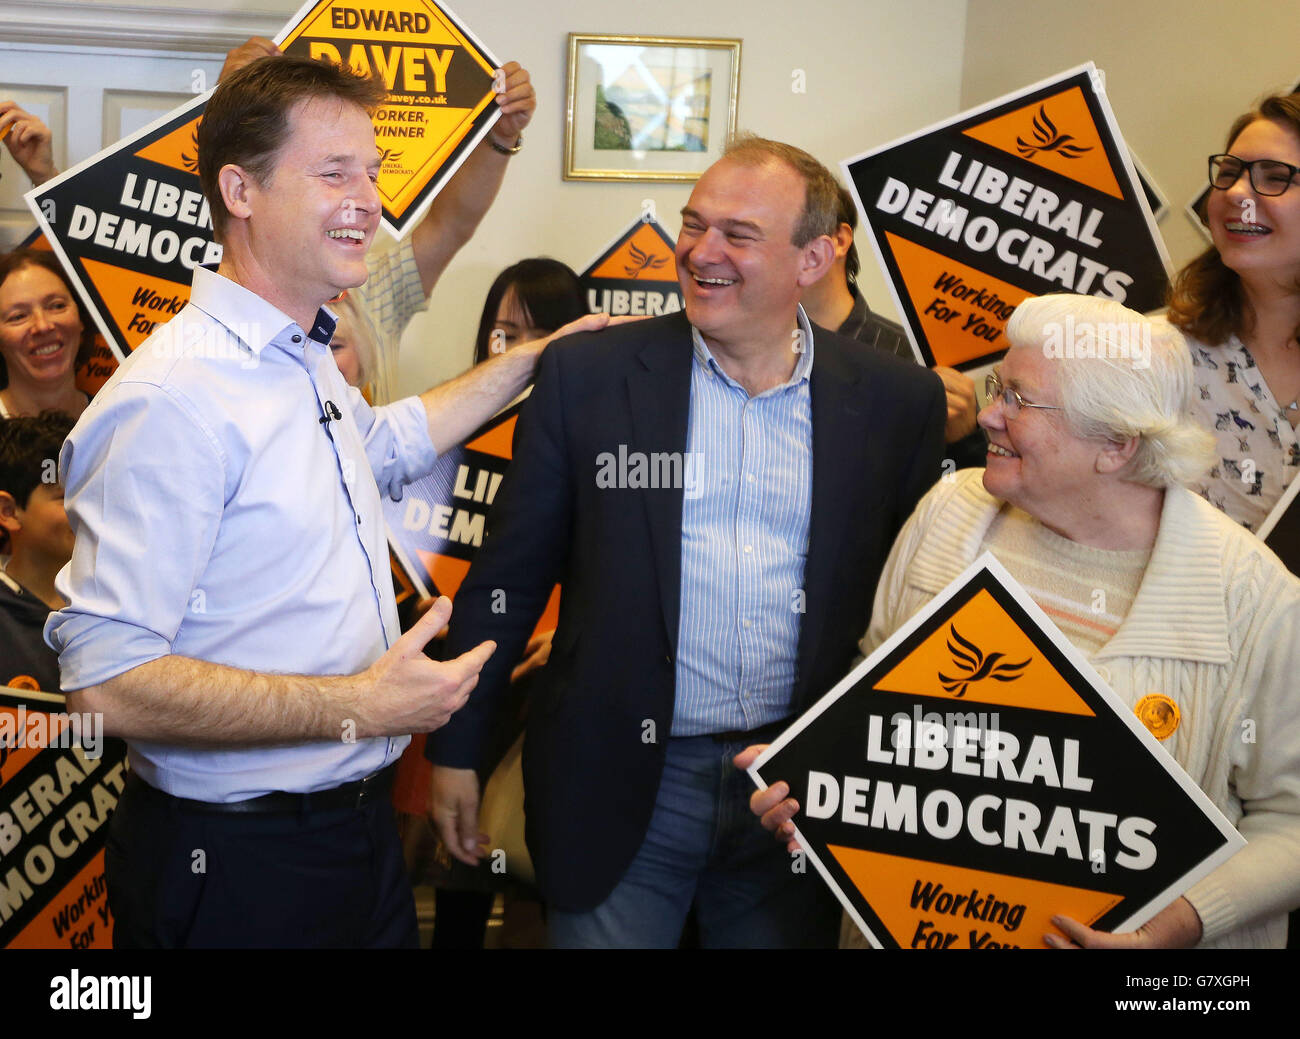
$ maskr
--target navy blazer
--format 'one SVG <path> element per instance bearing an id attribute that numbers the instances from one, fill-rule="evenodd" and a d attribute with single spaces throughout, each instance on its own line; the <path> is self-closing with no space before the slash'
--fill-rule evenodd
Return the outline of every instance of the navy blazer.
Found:
<path id="1" fill-rule="evenodd" d="M 529 710 L 524 756 L 528 845 L 547 901 L 573 912 L 594 908 L 614 889 L 642 842 L 656 798 L 673 713 L 680 598 L 683 488 L 608 488 L 596 483 L 602 452 L 686 453 L 693 351 L 690 327 L 683 312 L 562 339 L 546 349 L 516 430 L 513 459 L 488 518 L 488 534 L 457 595 L 446 651 L 453 656 L 490 637 L 499 645 L 470 700 L 428 743 L 429 760 L 452 767 L 480 768 L 495 709 L 554 583 L 562 583 L 560 615 L 548 666 L 541 672 Z M 791 710 L 803 711 L 847 673 L 866 625 L 876 584 L 894 537 L 926 489 L 940 476 L 947 403 L 937 375 L 816 327 L 810 389 L 812 428 L 812 510 L 804 578 L 805 606 Z"/>

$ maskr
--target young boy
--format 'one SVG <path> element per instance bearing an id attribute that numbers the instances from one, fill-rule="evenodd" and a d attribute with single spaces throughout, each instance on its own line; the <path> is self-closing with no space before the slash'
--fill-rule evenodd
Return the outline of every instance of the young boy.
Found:
<path id="1" fill-rule="evenodd" d="M 0 560 L 9 553 L 0 570 L 0 685 L 59 692 L 58 655 L 45 644 L 42 633 L 49 612 L 67 605 L 55 590 L 54 577 L 71 557 L 74 537 L 64 510 L 62 485 L 58 482 L 57 461 L 62 444 L 73 426 L 73 419 L 63 413 L 48 411 L 38 416 L 0 420 Z"/>

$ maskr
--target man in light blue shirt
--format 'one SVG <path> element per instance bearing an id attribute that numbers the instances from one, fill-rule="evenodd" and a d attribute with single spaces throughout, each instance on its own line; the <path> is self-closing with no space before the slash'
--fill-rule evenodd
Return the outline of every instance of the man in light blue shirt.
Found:
<path id="1" fill-rule="evenodd" d="M 208 104 L 199 132 L 200 176 L 224 253 L 218 271 L 196 270 L 190 304 L 134 352 L 102 390 L 68 439 L 61 463 L 77 548 L 58 585 L 70 605 L 47 623 L 71 710 L 103 712 L 106 731 L 129 740 L 132 775 L 112 823 L 106 872 L 117 946 L 414 945 L 414 905 L 386 799 L 391 767 L 413 732 L 435 730 L 463 703 L 494 646 L 487 642 L 444 664 L 426 659 L 421 650 L 451 613 L 444 598 L 405 637 L 399 635 L 378 495 L 394 495 L 525 386 L 543 343 L 509 355 L 419 397 L 374 410 L 345 383 L 328 351 L 335 320 L 323 304 L 366 278 L 365 254 L 379 223 L 378 158 L 370 114 L 384 96 L 383 85 L 316 62 L 278 57 L 255 62 L 223 82 Z"/>

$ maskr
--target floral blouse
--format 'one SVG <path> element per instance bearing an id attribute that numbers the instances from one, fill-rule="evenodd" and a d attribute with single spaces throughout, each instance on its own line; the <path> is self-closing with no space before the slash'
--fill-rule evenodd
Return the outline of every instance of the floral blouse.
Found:
<path id="1" fill-rule="evenodd" d="M 1207 347 L 1189 338 L 1197 389 L 1194 404 L 1205 427 L 1215 434 L 1217 457 L 1207 476 L 1192 484 L 1192 489 L 1250 531 L 1258 530 L 1292 481 L 1300 475 L 1300 442 L 1284 408 L 1275 399 L 1246 347 L 1235 335 L 1219 347 Z"/>

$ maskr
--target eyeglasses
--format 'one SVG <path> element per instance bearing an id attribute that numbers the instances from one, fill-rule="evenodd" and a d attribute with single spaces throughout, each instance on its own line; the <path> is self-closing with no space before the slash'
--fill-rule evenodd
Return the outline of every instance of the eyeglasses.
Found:
<path id="1" fill-rule="evenodd" d="M 1210 186 L 1219 190 L 1228 190 L 1237 182 L 1243 170 L 1248 170 L 1250 182 L 1255 192 L 1262 196 L 1278 196 L 1283 194 L 1293 181 L 1300 168 L 1279 160 L 1261 159 L 1246 161 L 1230 154 L 1210 155 L 1208 162 Z"/>
<path id="2" fill-rule="evenodd" d="M 1012 388 L 1004 386 L 999 372 L 992 372 L 986 376 L 985 385 L 985 391 L 990 401 L 1001 399 L 1005 413 L 1008 418 L 1014 418 L 1018 415 L 1021 408 L 1032 408 L 1044 410 L 1064 410 L 1058 406 L 1043 405 L 1031 402 L 1022 397 L 1019 392 Z"/>

